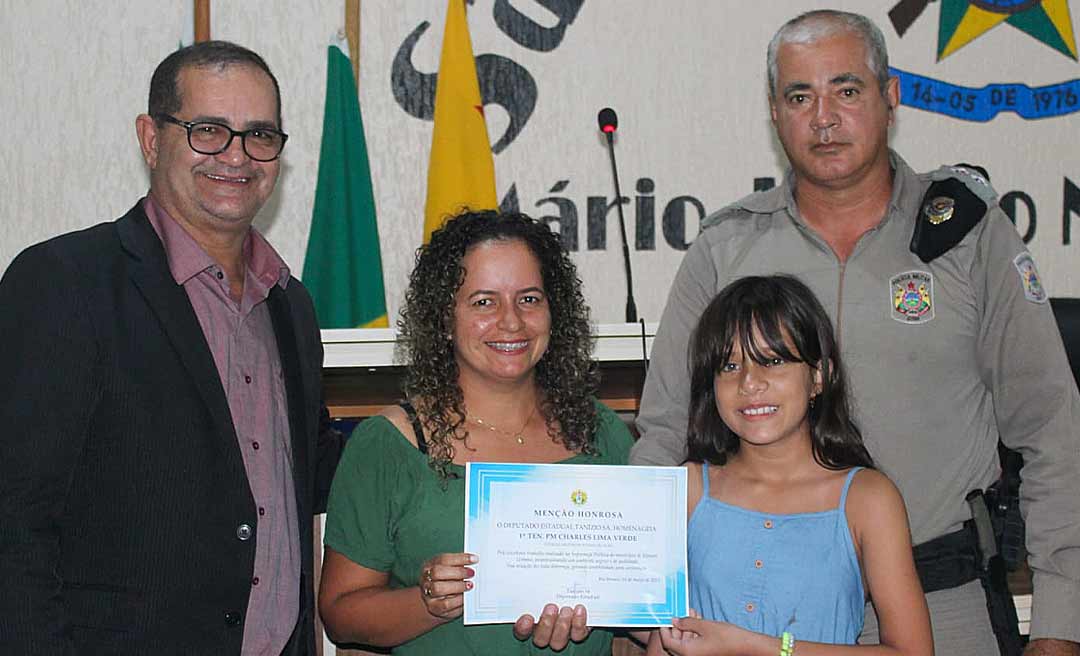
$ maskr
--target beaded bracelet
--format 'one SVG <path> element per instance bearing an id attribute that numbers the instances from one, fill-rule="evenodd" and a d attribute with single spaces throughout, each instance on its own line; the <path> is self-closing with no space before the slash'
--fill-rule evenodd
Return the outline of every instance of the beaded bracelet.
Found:
<path id="1" fill-rule="evenodd" d="M 794 652 L 795 642 L 793 635 L 789 632 L 783 632 L 781 636 L 781 646 L 779 656 L 793 656 Z"/>

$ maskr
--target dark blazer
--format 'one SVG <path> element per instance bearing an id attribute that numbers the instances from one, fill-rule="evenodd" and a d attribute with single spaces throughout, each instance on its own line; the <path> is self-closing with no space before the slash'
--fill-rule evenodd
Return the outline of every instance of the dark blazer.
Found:
<path id="1" fill-rule="evenodd" d="M 259 523 L 224 392 L 213 359 L 186 293 L 171 277 L 162 245 L 139 204 L 120 219 L 34 245 L 16 257 L 0 282 L 0 654 L 236 654 L 240 651 Z M 322 510 L 340 448 L 333 432 L 320 431 L 322 348 L 311 299 L 299 281 L 291 278 L 285 289 L 273 287 L 269 302 L 286 385 L 302 555 L 301 618 L 286 653 L 315 653 L 312 554 L 312 515 Z"/>

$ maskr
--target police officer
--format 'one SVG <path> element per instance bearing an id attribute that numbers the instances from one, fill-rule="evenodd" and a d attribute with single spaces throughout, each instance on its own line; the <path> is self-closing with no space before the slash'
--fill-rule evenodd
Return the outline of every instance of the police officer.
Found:
<path id="1" fill-rule="evenodd" d="M 1022 502 L 1027 522 L 1027 548 L 1035 579 L 1029 654 L 1080 654 L 1080 434 L 1080 402 L 1046 296 L 1033 261 L 983 177 L 956 168 L 918 175 L 886 143 L 899 99 L 898 79 L 890 78 L 882 33 L 865 16 L 835 11 L 813 11 L 785 23 L 768 46 L 768 72 L 771 118 L 792 167 L 781 186 L 743 199 L 709 217 L 682 264 L 671 291 L 654 345 L 637 425 L 642 435 L 631 456 L 636 464 L 676 464 L 685 459 L 688 389 L 685 344 L 700 314 L 715 293 L 736 277 L 784 272 L 796 275 L 809 285 L 832 314 L 850 372 L 858 417 L 872 455 L 904 493 L 934 627 L 937 654 L 1019 653 L 1017 643 L 994 633 L 981 574 L 985 562 L 971 526 L 972 508 L 965 500 L 969 492 L 986 488 L 998 477 L 997 440 L 1024 454 Z M 877 626 L 870 607 L 862 642 L 876 642 Z"/>

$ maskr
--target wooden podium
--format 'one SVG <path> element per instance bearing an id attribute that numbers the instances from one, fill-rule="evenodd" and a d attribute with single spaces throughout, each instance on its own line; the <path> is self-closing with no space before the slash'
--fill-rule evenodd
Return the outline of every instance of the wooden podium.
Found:
<path id="1" fill-rule="evenodd" d="M 403 369 L 400 358 L 396 357 L 396 329 L 349 329 L 345 330 L 322 330 L 322 336 L 325 353 L 323 378 L 324 400 L 334 418 L 361 418 L 371 416 L 384 407 L 398 402 L 402 397 L 400 385 Z M 647 353 L 651 348 L 656 325 L 642 322 L 637 324 L 603 324 L 596 327 L 596 346 L 594 355 L 601 372 L 600 399 L 617 412 L 636 413 L 644 379 Z"/>

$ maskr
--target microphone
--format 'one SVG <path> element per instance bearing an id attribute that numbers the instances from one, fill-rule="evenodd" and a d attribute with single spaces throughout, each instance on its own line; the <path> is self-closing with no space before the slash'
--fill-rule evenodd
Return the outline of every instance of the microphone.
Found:
<path id="1" fill-rule="evenodd" d="M 613 134 L 617 129 L 618 123 L 618 119 L 614 110 L 609 107 L 604 107 L 598 114 L 598 121 L 600 130 L 607 134 Z"/>
<path id="2" fill-rule="evenodd" d="M 605 134 L 608 146 L 615 187 L 616 201 L 627 284 L 626 323 L 634 323 L 638 322 L 636 306 L 633 295 L 632 274 L 622 201 L 614 150 L 614 135 L 618 126 L 618 119 L 614 110 L 608 106 L 599 111 L 597 119 L 600 131 Z"/>

